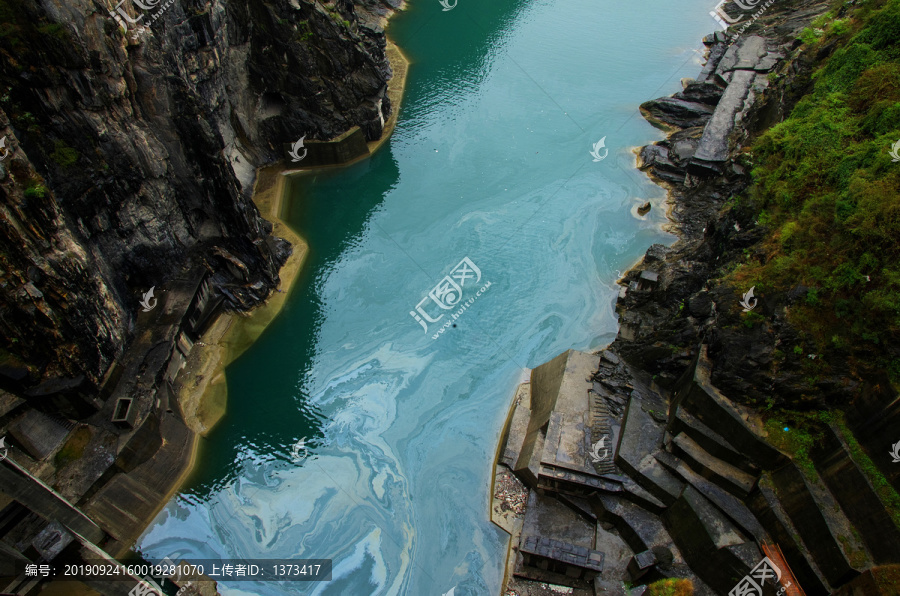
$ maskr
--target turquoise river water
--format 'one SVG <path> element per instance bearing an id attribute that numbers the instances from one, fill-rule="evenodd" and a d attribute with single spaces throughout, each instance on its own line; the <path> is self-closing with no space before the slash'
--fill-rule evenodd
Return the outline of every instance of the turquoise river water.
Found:
<path id="1" fill-rule="evenodd" d="M 411 595 L 497 596 L 509 538 L 488 519 L 491 464 L 514 391 L 526 371 L 569 348 L 589 350 L 604 346 L 616 336 L 615 275 L 635 262 L 651 243 L 673 241 L 662 229 L 664 192 L 636 169 L 633 148 L 664 137 L 638 115 L 640 102 L 679 91 L 681 78 L 699 73 L 703 35 L 717 28 L 709 13 L 713 0 L 617 2 L 598 0 L 463 0 L 446 12 L 437 0 L 412 0 L 408 10 L 393 17 L 388 32 L 413 62 L 394 137 L 370 159 L 348 168 L 293 179 L 288 219 L 311 246 L 309 258 L 281 314 L 253 347 L 228 368 L 228 412 L 200 446 L 198 471 L 141 537 L 138 546 L 148 558 L 331 558 L 334 565 L 332 582 L 219 583 L 224 594 Z M 634 207 L 648 199 L 655 204 L 648 217 L 637 218 Z M 595 162 L 589 151 L 604 136 L 605 144 Z"/>

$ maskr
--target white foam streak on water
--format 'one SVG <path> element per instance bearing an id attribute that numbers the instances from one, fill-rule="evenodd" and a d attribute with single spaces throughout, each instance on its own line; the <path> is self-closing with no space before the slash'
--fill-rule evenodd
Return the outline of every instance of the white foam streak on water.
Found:
<path id="1" fill-rule="evenodd" d="M 545 0 L 533 3 L 495 37 L 503 43 L 486 51 L 474 67 L 414 65 L 400 121 L 388 148 L 397 175 L 350 248 L 312 276 L 323 310 L 311 364 L 282 361 L 272 374 L 291 376 L 292 395 L 229 394 L 229 400 L 264 400 L 274 411 L 305 400 L 323 415 L 322 440 L 309 441 L 310 456 L 299 464 L 290 462 L 289 447 L 280 459 L 265 450 L 264 420 L 247 420 L 247 436 L 224 448 L 241 465 L 235 479 L 205 498 L 174 499 L 139 542 L 146 555 L 194 558 L 334 558 L 333 580 L 329 583 L 221 584 L 228 594 L 404 595 L 437 596 L 456 586 L 455 596 L 496 595 L 502 579 L 508 537 L 488 521 L 490 469 L 503 419 L 522 372 L 570 348 L 591 349 L 608 343 L 616 331 L 614 271 L 626 269 L 651 243 L 672 240 L 658 229 L 663 220 L 659 207 L 639 221 L 631 213 L 635 201 L 661 195 L 634 167 L 630 147 L 661 137 L 635 114 L 639 102 L 678 90 L 677 78 L 697 74 L 691 45 L 712 27 L 705 0 L 688 0 L 677 6 L 665 0 L 647 0 L 646 5 L 598 5 L 595 0 Z M 466 255 L 482 270 L 481 284 L 493 284 L 439 339 L 432 340 L 408 313 Z M 611 154 L 601 163 L 593 163 L 587 151 L 604 134 Z M 291 328 L 296 316 L 288 307 L 274 325 Z M 416 68 L 437 70 L 416 85 Z M 338 194 L 315 200 L 343 200 Z"/>

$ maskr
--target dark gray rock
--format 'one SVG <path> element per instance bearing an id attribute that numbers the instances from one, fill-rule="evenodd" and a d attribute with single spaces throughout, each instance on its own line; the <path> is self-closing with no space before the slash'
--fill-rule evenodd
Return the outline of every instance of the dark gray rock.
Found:
<path id="1" fill-rule="evenodd" d="M 751 87 L 756 80 L 756 73 L 749 70 L 740 70 L 733 73 L 732 79 L 723 95 L 705 129 L 699 145 L 692 159 L 688 171 L 695 174 L 704 175 L 721 172 L 722 164 L 728 159 L 730 146 L 729 140 L 737 122 L 738 115 L 746 108 L 745 101 L 750 93 Z"/>
<path id="2" fill-rule="evenodd" d="M 674 97 L 688 101 L 713 106 L 717 105 L 724 92 L 724 88 L 716 83 L 709 81 L 694 81 L 687 84 L 682 92 L 676 93 Z"/>
<path id="3" fill-rule="evenodd" d="M 641 111 L 649 122 L 668 127 L 686 128 L 705 125 L 712 116 L 714 109 L 709 105 L 672 97 L 667 97 L 648 101 L 640 105 Z"/>

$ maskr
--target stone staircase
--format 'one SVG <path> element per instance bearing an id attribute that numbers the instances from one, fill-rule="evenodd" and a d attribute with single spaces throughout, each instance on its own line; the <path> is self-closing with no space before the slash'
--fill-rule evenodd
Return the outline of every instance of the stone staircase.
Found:
<path id="1" fill-rule="evenodd" d="M 756 413 L 730 401 L 710 381 L 712 365 L 703 346 L 693 365 L 669 397 L 642 372 L 631 367 L 607 350 L 594 358 L 598 371 L 583 384 L 587 356 L 571 352 L 535 369 L 532 385 L 555 369 L 554 408 L 541 408 L 539 400 L 531 403 L 532 414 L 516 412 L 513 418 L 520 431 L 508 439 L 502 460 L 511 464 L 525 484 L 542 494 L 558 499 L 580 517 L 596 521 L 595 549 L 602 550 L 597 537 L 612 531 L 632 552 L 627 568 L 603 569 L 593 586 L 596 594 L 620 594 L 621 579 L 640 584 L 667 577 L 690 578 L 698 595 L 728 594 L 776 545 L 794 580 L 808 596 L 831 594 L 873 566 L 900 563 L 900 530 L 890 517 L 875 490 L 853 459 L 837 428 L 829 427 L 821 444 L 811 451 L 815 469 L 804 469 L 768 442 Z M 611 461 L 589 462 L 590 448 L 603 436 L 613 437 Z M 573 414 L 576 403 L 585 404 L 584 427 Z M 566 438 L 566 432 L 583 434 L 583 444 Z M 542 431 L 524 439 L 527 425 Z M 764 594 L 776 594 L 778 585 L 765 585 Z M 572 463 L 566 461 L 573 449 L 582 450 Z M 586 393 L 588 399 L 578 402 L 574 397 Z M 570 409 L 558 410 L 565 401 Z"/>
<path id="2" fill-rule="evenodd" d="M 626 411 L 616 458 L 616 464 L 637 483 L 668 505 L 660 518 L 693 572 L 718 593 L 728 593 L 764 554 L 760 550 L 763 544 L 777 544 L 801 587 L 807 595 L 829 594 L 875 564 L 900 563 L 900 534 L 874 490 L 852 459 L 838 432 L 832 428 L 824 444 L 812 454 L 817 473 L 801 470 L 792 460 L 767 442 L 752 414 L 726 399 L 710 382 L 711 364 L 703 348 L 691 373 L 681 382 L 672 397 L 667 424 L 655 426 L 637 399 L 630 402 Z"/>

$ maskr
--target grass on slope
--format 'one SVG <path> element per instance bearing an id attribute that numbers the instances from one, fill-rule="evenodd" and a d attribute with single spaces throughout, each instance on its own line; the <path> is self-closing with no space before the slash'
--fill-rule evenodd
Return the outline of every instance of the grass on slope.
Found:
<path id="1" fill-rule="evenodd" d="M 895 384 L 900 378 L 900 358 L 895 357 L 900 326 L 900 160 L 895 161 L 890 151 L 900 140 L 900 0 L 874 0 L 859 2 L 847 18 L 835 19 L 833 12 L 817 20 L 801 37 L 814 51 L 836 43 L 838 48 L 814 73 L 814 88 L 796 106 L 788 118 L 761 135 L 750 152 L 754 185 L 743 203 L 749 202 L 758 213 L 759 222 L 773 231 L 763 244 L 767 256 L 760 263 L 748 259 L 728 276 L 741 287 L 756 285 L 760 291 L 787 290 L 801 284 L 810 289 L 803 302 L 790 310 L 789 319 L 819 351 L 835 348 L 859 355 L 851 368 L 860 363 L 888 369 Z"/>

